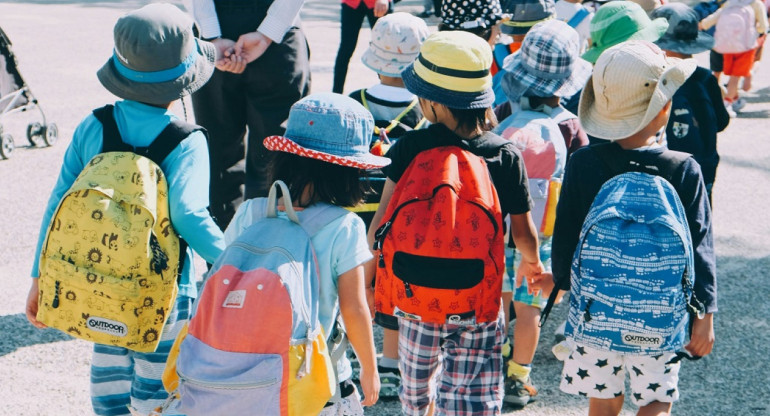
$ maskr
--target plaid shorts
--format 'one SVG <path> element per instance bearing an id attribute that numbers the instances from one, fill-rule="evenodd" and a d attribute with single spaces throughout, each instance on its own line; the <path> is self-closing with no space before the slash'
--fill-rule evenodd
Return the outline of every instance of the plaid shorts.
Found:
<path id="1" fill-rule="evenodd" d="M 503 371 L 501 350 L 504 334 L 504 316 L 501 311 L 496 322 L 473 325 L 431 324 L 404 319 L 399 320 L 399 365 L 402 378 L 400 392 L 403 415 L 424 415 L 431 401 L 435 401 L 437 415 L 500 415 L 503 395 Z"/>
<path id="2" fill-rule="evenodd" d="M 521 255 L 519 251 L 512 248 L 505 247 L 505 274 L 503 280 L 503 292 L 514 292 L 513 300 L 528 305 L 544 308 L 548 297 L 534 296 L 528 293 L 526 278 L 518 289 L 515 285 L 516 270 L 521 260 Z M 551 257 L 552 237 L 547 237 L 540 240 L 539 251 L 540 258 L 546 271 L 551 271 Z"/>

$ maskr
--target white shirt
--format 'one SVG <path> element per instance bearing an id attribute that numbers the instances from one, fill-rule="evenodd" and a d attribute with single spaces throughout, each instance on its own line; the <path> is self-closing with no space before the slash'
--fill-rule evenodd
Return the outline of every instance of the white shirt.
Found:
<path id="1" fill-rule="evenodd" d="M 268 8 L 267 15 L 256 30 L 269 38 L 274 42 L 281 43 L 286 32 L 293 26 L 299 26 L 300 22 L 299 14 L 305 0 L 274 0 L 270 7 Z M 191 7 L 192 13 L 200 28 L 202 38 L 207 39 L 221 36 L 221 30 L 213 0 L 191 0 Z"/>
<path id="2" fill-rule="evenodd" d="M 555 3 L 555 8 L 557 19 L 567 22 L 581 9 L 586 7 L 580 3 L 572 3 L 564 0 L 560 0 Z M 580 52 L 582 53 L 586 50 L 590 36 L 590 23 L 595 13 L 590 13 L 581 21 L 575 29 L 579 33 L 581 45 Z"/>

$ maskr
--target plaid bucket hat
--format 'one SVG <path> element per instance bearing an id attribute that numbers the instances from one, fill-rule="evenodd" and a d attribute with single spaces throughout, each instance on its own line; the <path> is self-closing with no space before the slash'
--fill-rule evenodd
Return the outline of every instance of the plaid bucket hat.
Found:
<path id="1" fill-rule="evenodd" d="M 655 10 L 651 13 L 653 18 L 663 18 L 667 19 L 669 26 L 667 31 L 659 40 L 655 42 L 662 49 L 689 55 L 697 54 L 712 49 L 715 41 L 711 35 L 699 30 L 698 26 L 699 22 L 699 16 L 695 10 L 688 6 L 682 3 L 670 3 Z"/>
<path id="2" fill-rule="evenodd" d="M 643 129 L 653 120 L 696 69 L 697 63 L 692 59 L 680 59 L 669 57 L 656 45 L 650 42 L 636 40 L 621 43 L 606 50 L 599 58 L 595 65 L 593 73 L 581 95 L 578 113 L 580 121 L 587 134 L 603 139 L 614 141 L 629 137 Z"/>
<path id="3" fill-rule="evenodd" d="M 401 75 L 407 89 L 419 97 L 434 101 L 453 109 L 477 109 L 490 107 L 494 102 L 490 69 L 492 62 L 492 53 L 488 43 L 481 38 L 471 33 L 462 31 L 445 31 L 435 33 L 427 38 L 421 48 L 417 60 L 406 68 Z"/>
<path id="4" fill-rule="evenodd" d="M 583 58 L 589 62 L 595 63 L 603 51 L 622 42 L 630 40 L 644 40 L 653 42 L 659 39 L 666 31 L 668 27 L 668 22 L 662 18 L 651 20 L 642 8 L 636 3 L 629 1 L 610 1 L 599 8 L 590 23 L 591 48 L 583 54 Z"/>
<path id="5" fill-rule="evenodd" d="M 403 70 L 416 59 L 421 45 L 431 32 L 424 20 L 408 13 L 396 12 L 378 19 L 372 31 L 369 47 L 362 56 L 362 63 L 377 73 L 385 76 L 400 77 Z"/>
<path id="6" fill-rule="evenodd" d="M 318 93 L 309 95 L 295 103 L 289 111 L 286 133 L 282 136 L 270 136 L 264 139 L 263 143 L 268 150 L 290 153 L 339 165 L 361 169 L 376 169 L 390 164 L 390 159 L 371 154 L 369 150 L 374 128 L 374 121 L 370 112 L 358 102 L 349 97 L 334 93 Z"/>
<path id="7" fill-rule="evenodd" d="M 102 85 L 109 91 L 120 98 L 158 105 L 172 102 L 201 88 L 211 77 L 215 68 L 216 50 L 213 44 L 195 38 L 192 30 L 193 22 L 189 15 L 181 11 L 178 7 L 165 3 L 154 3 L 131 12 L 120 18 L 114 28 L 114 54 L 97 72 L 97 76 Z"/>
<path id="8" fill-rule="evenodd" d="M 522 96 L 548 97 L 557 96 L 571 96 L 581 90 L 591 75 L 592 65 L 580 57 L 580 38 L 578 33 L 566 23 L 559 20 L 550 20 L 536 24 L 525 37 L 519 50 L 505 59 L 503 67 L 505 71 L 502 80 L 501 87 L 510 101 L 517 103 Z"/>
<path id="9" fill-rule="evenodd" d="M 500 29 L 502 33 L 510 35 L 521 35 L 525 34 L 535 25 L 546 20 L 553 19 L 556 15 L 555 4 L 554 0 L 502 0 L 502 5 L 504 18 L 501 25 Z"/>
<path id="10" fill-rule="evenodd" d="M 441 16 L 444 30 L 464 30 L 485 29 L 490 28 L 496 24 L 502 17 L 502 10 L 500 4 L 500 0 L 443 0 L 441 7 Z"/>

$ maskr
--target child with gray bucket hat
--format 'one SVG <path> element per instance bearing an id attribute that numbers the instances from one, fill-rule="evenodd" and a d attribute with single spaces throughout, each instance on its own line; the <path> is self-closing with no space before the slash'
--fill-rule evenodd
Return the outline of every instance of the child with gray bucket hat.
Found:
<path id="1" fill-rule="evenodd" d="M 512 114 L 500 122 L 494 131 L 504 138 L 513 141 L 521 151 L 527 170 L 529 189 L 534 205 L 531 214 L 539 231 L 540 256 L 547 271 L 550 266 L 550 255 L 553 215 L 568 154 L 589 143 L 576 116 L 559 106 L 560 95 L 570 95 L 581 89 L 591 74 L 591 65 L 579 57 L 580 42 L 578 33 L 562 21 L 551 19 L 535 25 L 527 34 L 518 52 L 506 58 L 502 86 L 514 109 Z M 540 333 L 539 322 L 541 309 L 545 304 L 545 298 L 531 294 L 525 281 L 514 284 L 515 270 L 521 256 L 514 248 L 506 247 L 506 274 L 503 285 L 504 310 L 508 310 L 511 299 L 516 313 L 512 351 L 509 342 L 503 349 L 506 370 L 504 402 L 521 407 L 534 400 L 537 393 L 530 376 L 532 364 Z"/>
<path id="2" fill-rule="evenodd" d="M 713 313 L 717 311 L 716 275 L 711 212 L 699 165 L 689 154 L 667 150 L 660 134 L 668 122 L 672 97 L 697 68 L 694 61 L 667 57 L 661 49 L 647 41 L 628 41 L 606 49 L 599 58 L 581 97 L 579 117 L 587 133 L 611 142 L 582 149 L 573 154 L 566 171 L 556 215 L 552 249 L 553 279 L 539 278 L 531 287 L 551 294 L 544 315 L 548 313 L 558 290 L 571 290 L 565 346 L 564 365 L 560 385 L 561 391 L 590 398 L 589 414 L 618 415 L 624 403 L 626 373 L 630 379 L 631 402 L 640 408 L 639 414 L 670 414 L 672 405 L 679 397 L 678 376 L 682 357 L 704 357 L 711 352 L 714 342 Z M 634 224 L 658 224 L 663 217 L 677 230 L 676 250 L 666 255 L 666 267 L 649 258 L 662 255 L 670 244 L 654 238 L 657 229 Z M 682 282 L 682 269 L 693 269 L 695 280 Z M 688 310 L 692 313 L 691 330 L 687 341 Z M 602 243 L 595 239 L 598 234 L 590 230 L 602 230 Z M 650 246 L 638 242 L 652 237 Z M 619 233 L 620 229 L 634 229 L 629 234 Z M 670 290 L 662 288 L 663 282 L 670 284 Z M 629 291 L 621 293 L 622 282 Z M 600 222 L 611 217 L 617 222 Z M 639 236 L 628 242 L 628 235 Z"/>
<path id="3" fill-rule="evenodd" d="M 719 161 L 717 149 L 717 133 L 723 131 L 729 123 L 730 117 L 722 99 L 721 90 L 717 80 L 708 69 L 699 66 L 676 93 L 673 98 L 671 114 L 666 131 L 666 141 L 669 149 L 690 153 L 700 165 L 710 202 L 712 198 L 712 190 Z M 652 11 L 652 18 L 664 17 L 669 21 L 669 29 L 656 43 L 668 56 L 685 59 L 713 48 L 714 40 L 712 36 L 698 29 L 698 14 L 690 7 L 681 3 L 671 3 Z"/>
<path id="4" fill-rule="evenodd" d="M 223 234 L 208 213 L 209 170 L 206 135 L 200 127 L 181 122 L 170 110 L 171 104 L 202 87 L 213 74 L 216 55 L 214 45 L 194 38 L 192 18 L 171 4 L 151 4 L 119 18 L 114 28 L 114 53 L 96 74 L 104 88 L 123 100 L 97 110 L 85 118 L 76 129 L 64 157 L 62 169 L 45 211 L 35 259 L 39 258 L 49 224 L 60 201 L 90 161 L 113 145 L 128 152 L 145 152 L 162 170 L 168 185 L 168 210 L 173 228 L 191 248 L 207 261 L 213 263 L 224 248 Z M 92 408 L 96 415 L 130 415 L 129 407 L 140 414 L 147 414 L 164 402 L 168 396 L 160 380 L 171 344 L 190 317 L 192 301 L 197 295 L 191 251 L 188 247 L 179 264 L 178 291 L 171 310 L 158 309 L 166 317 L 157 351 L 145 353 L 110 345 L 95 344 L 90 370 Z M 37 328 L 45 326 L 37 320 L 39 263 L 36 259 L 32 271 L 33 283 L 27 300 L 26 315 Z M 131 270 L 116 270 L 115 273 L 131 274 Z M 122 173 L 108 171 L 110 176 Z M 166 151 L 156 151 L 164 146 Z"/>

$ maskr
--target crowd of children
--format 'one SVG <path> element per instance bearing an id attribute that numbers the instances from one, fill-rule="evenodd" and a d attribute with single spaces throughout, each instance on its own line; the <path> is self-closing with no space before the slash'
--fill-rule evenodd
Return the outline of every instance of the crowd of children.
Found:
<path id="1" fill-rule="evenodd" d="M 110 334 L 95 343 L 91 372 L 92 405 L 96 415 L 170 415 L 200 397 L 211 403 L 229 381 L 208 382 L 189 378 L 179 369 L 179 388 L 171 389 L 161 375 L 201 332 L 217 322 L 196 321 L 188 334 L 186 323 L 203 308 L 247 309 L 271 283 L 264 273 L 256 277 L 230 260 L 224 248 L 239 244 L 258 262 L 265 253 L 242 242 L 252 226 L 267 221 L 295 222 L 304 226 L 313 250 L 304 263 L 284 248 L 272 248 L 289 260 L 278 275 L 318 274 L 309 302 L 317 306 L 313 315 L 292 303 L 294 317 L 308 323 L 288 340 L 294 349 L 282 358 L 278 379 L 265 384 L 231 384 L 239 389 L 279 386 L 264 403 L 279 414 L 296 414 L 292 390 L 319 364 L 316 353 L 331 357 L 335 382 L 318 407 L 321 415 L 361 415 L 380 398 L 399 397 L 403 415 L 499 415 L 505 403 L 521 407 L 537 398 L 532 366 L 543 320 L 562 296 L 570 296 L 564 340 L 553 352 L 565 363 L 559 386 L 566 393 L 588 397 L 591 415 L 618 415 L 622 408 L 629 373 L 631 400 L 642 414 L 669 414 L 680 393 L 677 385 L 681 357 L 708 356 L 714 345 L 713 314 L 718 311 L 711 203 L 718 162 L 717 135 L 745 104 L 737 89 L 751 89 L 752 67 L 767 30 L 766 8 L 757 0 L 728 0 L 706 18 L 685 4 L 619 1 L 586 5 L 577 0 L 480 0 L 439 2 L 442 21 L 433 35 L 423 19 L 404 13 L 389 13 L 389 0 L 343 1 L 343 38 L 335 68 L 334 93 L 313 93 L 291 106 L 284 134 L 263 139 L 272 159 L 266 169 L 274 184 L 269 197 L 244 201 L 223 233 L 208 213 L 209 169 L 205 129 L 178 121 L 170 104 L 204 85 L 223 58 L 210 43 L 193 37 L 191 18 L 171 4 L 153 4 L 127 14 L 115 25 L 115 53 L 97 73 L 103 86 L 122 100 L 88 115 L 76 129 L 43 218 L 25 314 L 35 327 L 52 326 L 88 340 L 92 331 Z M 373 23 L 371 42 L 361 61 L 378 75 L 379 84 L 341 96 L 347 67 L 364 15 Z M 230 266 L 240 271 L 220 283 L 231 287 L 218 302 L 198 304 L 191 249 L 220 271 Z M 127 309 L 127 303 L 170 276 L 178 280 L 165 307 L 149 296 L 139 308 Z M 721 72 L 730 77 L 725 92 L 711 71 L 697 66 L 691 56 L 711 50 L 722 56 Z M 145 328 L 144 310 L 151 307 L 162 332 L 143 332 L 145 346 L 122 339 L 127 331 Z M 384 327 L 382 357 L 377 361 L 372 324 Z M 334 347 L 345 348 L 344 337 L 354 349 L 358 371 Z M 248 352 L 270 356 L 270 340 L 258 340 Z M 166 249 L 167 237 L 179 236 L 178 257 Z M 329 345 L 314 343 L 313 318 Z M 309 229 L 304 222 L 312 214 L 328 220 Z M 91 231 L 112 220 L 116 234 Z M 268 316 L 253 318 L 248 324 L 273 326 Z M 139 187 L 136 194 L 122 193 L 127 181 Z M 296 282 L 283 282 L 289 292 L 304 289 Z M 218 414 L 215 407 L 186 414 Z M 83 211 L 73 220 L 61 210 Z M 268 356 L 253 366 L 276 362 Z M 136 241 L 146 227 L 147 242 Z M 716 25 L 714 37 L 702 31 Z M 222 362 L 209 363 L 214 374 Z M 227 344 L 204 347 L 227 350 Z"/>

